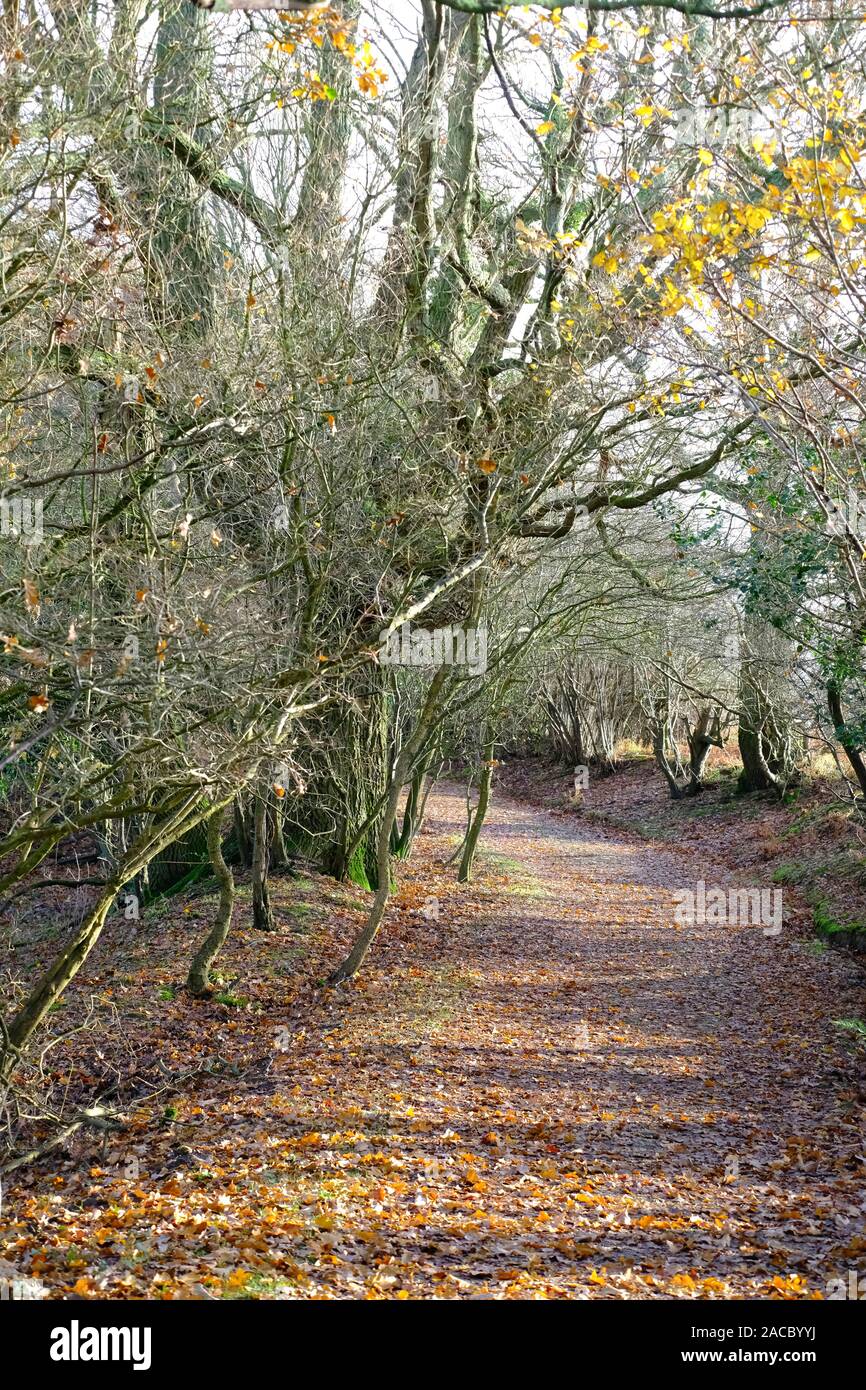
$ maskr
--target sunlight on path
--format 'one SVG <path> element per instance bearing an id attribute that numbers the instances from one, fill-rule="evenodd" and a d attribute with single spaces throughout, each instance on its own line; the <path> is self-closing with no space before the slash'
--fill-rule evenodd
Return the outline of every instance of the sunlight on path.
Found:
<path id="1" fill-rule="evenodd" d="M 301 1103 L 291 1153 L 317 1191 L 315 1267 L 297 1293 L 522 1297 L 815 1296 L 856 1257 L 863 1233 L 862 1110 L 837 1072 L 846 1065 L 830 1020 L 857 1006 L 862 978 L 848 960 L 815 956 L 797 939 L 767 939 L 758 928 L 677 927 L 672 892 L 707 874 L 707 866 L 498 798 L 491 810 L 477 882 L 459 890 L 442 864 L 462 826 L 462 793 L 435 797 L 422 853 L 410 868 L 398 904 L 422 883 L 440 896 L 444 951 L 441 959 L 413 958 L 411 942 L 386 938 L 367 976 L 332 1004 L 339 1031 L 311 1043 L 309 1065 L 324 1069 L 350 1064 L 348 1079 L 320 1114 Z"/>
<path id="2" fill-rule="evenodd" d="M 863 972 L 837 952 L 818 954 L 790 928 L 772 939 L 753 927 L 679 926 L 674 917 L 674 893 L 700 878 L 726 884 L 725 872 L 701 858 L 496 796 L 484 831 L 475 882 L 458 886 L 451 857 L 464 825 L 464 792 L 445 786 L 432 798 L 428 820 L 363 973 L 347 986 L 280 995 L 295 934 L 235 941 L 239 960 L 258 950 L 263 983 L 256 1005 L 234 1019 L 218 1013 L 208 1045 L 237 1057 L 243 1029 L 243 1065 L 204 1079 L 164 1126 L 157 1114 L 135 1116 L 127 1147 L 30 1181 L 21 1196 L 11 1253 L 27 1250 L 58 1296 L 209 1298 L 811 1298 L 862 1265 L 865 1246 L 863 1089 L 854 1056 L 832 1020 L 862 1012 Z M 334 886 L 323 880 L 326 952 L 334 949 Z M 177 1028 L 183 1035 L 188 1005 L 180 1003 Z"/>

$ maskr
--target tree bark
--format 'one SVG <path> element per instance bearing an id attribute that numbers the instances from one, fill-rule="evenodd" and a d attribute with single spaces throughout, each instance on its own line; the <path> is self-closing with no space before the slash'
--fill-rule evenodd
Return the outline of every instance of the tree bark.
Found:
<path id="1" fill-rule="evenodd" d="M 476 808 L 466 834 L 462 856 L 458 872 L 458 882 L 463 883 L 471 881 L 473 864 L 481 831 L 483 826 L 489 804 L 493 772 L 493 740 L 489 739 L 486 743 L 483 752 L 484 761 L 479 782 L 479 796 Z"/>
<path id="2" fill-rule="evenodd" d="M 389 791 L 378 835 L 377 858 L 378 886 L 367 923 L 356 939 L 347 957 L 329 978 L 329 983 L 333 985 L 350 978 L 357 972 L 379 930 L 390 895 L 390 847 L 391 831 L 395 821 L 402 783 L 407 771 L 407 763 L 402 752 Z"/>
<path id="3" fill-rule="evenodd" d="M 222 808 L 209 818 L 207 824 L 207 839 L 210 862 L 219 885 L 220 893 L 217 915 L 212 928 L 193 958 L 187 980 L 187 988 L 195 995 L 205 994 L 210 984 L 210 969 L 216 956 L 222 947 L 229 933 L 233 911 L 235 892 L 233 874 L 222 853 Z"/>
<path id="4" fill-rule="evenodd" d="M 358 935 L 348 955 L 329 978 L 328 983 L 333 985 L 351 978 L 360 967 L 380 928 L 391 891 L 390 858 L 391 836 L 396 817 L 401 790 L 425 741 L 436 712 L 437 701 L 450 669 L 443 666 L 434 674 L 414 732 L 405 742 L 398 755 L 390 781 L 385 806 L 379 827 L 377 847 L 377 867 L 378 885 L 367 924 Z"/>
<path id="5" fill-rule="evenodd" d="M 396 858 L 408 859 L 419 824 L 425 799 L 424 786 L 428 763 L 426 759 L 412 776 L 402 818 L 402 824 L 398 834 L 395 827 L 392 837 L 392 851 Z"/>
<path id="6" fill-rule="evenodd" d="M 252 901 L 253 925 L 255 929 L 271 932 L 277 930 L 270 899 L 268 881 L 270 863 L 269 824 L 266 796 L 260 793 L 256 801 L 254 821 L 252 874 Z"/>
<path id="7" fill-rule="evenodd" d="M 852 736 L 846 726 L 841 700 L 841 687 L 835 682 L 830 682 L 827 686 L 827 701 L 836 736 L 855 774 L 862 795 L 866 798 L 866 763 L 863 758 L 861 746 Z"/>

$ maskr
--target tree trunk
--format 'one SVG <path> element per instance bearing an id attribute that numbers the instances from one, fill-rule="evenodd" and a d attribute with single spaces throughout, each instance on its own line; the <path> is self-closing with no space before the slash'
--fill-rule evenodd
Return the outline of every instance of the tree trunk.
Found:
<path id="1" fill-rule="evenodd" d="M 866 798 L 866 763 L 863 758 L 861 746 L 846 727 L 841 700 L 841 687 L 835 682 L 830 682 L 827 686 L 827 701 L 836 736 L 855 774 L 862 795 Z"/>
<path id="2" fill-rule="evenodd" d="M 274 860 L 280 867 L 286 870 L 290 869 L 290 861 L 283 830 L 284 815 L 282 801 L 278 799 L 272 809 L 272 844 Z"/>
<path id="3" fill-rule="evenodd" d="M 366 890 L 378 888 L 377 865 L 378 827 L 388 788 L 390 702 L 382 672 L 374 670 L 354 679 L 346 692 L 353 697 L 343 708 L 326 710 L 317 726 L 308 753 L 311 793 L 293 799 L 286 809 L 283 830 L 288 853 L 311 859 L 322 872 L 338 879 L 348 879 Z"/>
<path id="4" fill-rule="evenodd" d="M 404 809 L 400 831 L 396 834 L 396 819 L 392 840 L 392 851 L 395 857 L 402 859 L 408 859 L 419 823 L 420 813 L 424 799 L 424 785 L 428 764 L 427 759 L 412 776 Z"/>
<path id="5" fill-rule="evenodd" d="M 406 773 L 407 765 L 401 754 L 391 785 L 379 829 L 377 852 L 377 866 L 378 886 L 367 924 L 357 937 L 347 957 L 329 978 L 329 984 L 336 984 L 352 977 L 358 970 L 379 930 L 390 895 L 390 849 L 391 831 L 395 821 L 403 777 Z"/>
<path id="6" fill-rule="evenodd" d="M 710 707 L 704 706 L 699 710 L 696 724 L 693 728 L 689 727 L 687 737 L 689 752 L 689 780 L 686 790 L 686 795 L 696 795 L 704 790 L 703 776 L 711 749 L 715 747 L 721 748 L 724 742 L 721 727 L 721 719 L 718 709 L 714 716 Z"/>
<path id="7" fill-rule="evenodd" d="M 778 790 L 778 781 L 768 763 L 764 747 L 763 729 L 758 721 L 743 722 L 742 715 L 738 730 L 738 743 L 742 764 L 742 772 L 739 779 L 740 789 L 745 792 Z"/>
<path id="8" fill-rule="evenodd" d="M 223 856 L 221 846 L 223 813 L 220 809 L 207 820 L 207 837 L 210 862 L 219 885 L 220 893 L 217 915 L 212 928 L 193 958 L 187 980 L 187 987 L 195 996 L 206 993 L 210 983 L 209 972 L 215 958 L 227 938 L 231 924 L 235 892 L 233 874 Z"/>
<path id="9" fill-rule="evenodd" d="M 467 831 L 461 860 L 458 872 L 458 882 L 464 883 L 471 881 L 473 862 L 489 804 L 493 772 L 493 739 L 485 744 L 483 752 L 484 760 L 479 783 L 479 797 L 475 812 Z"/>
<path id="10" fill-rule="evenodd" d="M 233 823 L 237 862 L 245 868 L 252 868 L 252 847 L 247 816 L 245 810 L 242 796 L 238 794 L 233 804 Z"/>
<path id="11" fill-rule="evenodd" d="M 357 972 L 380 928 L 391 891 L 390 856 L 391 836 L 396 817 L 401 790 L 425 742 L 436 711 L 438 696 L 451 669 L 443 666 L 434 674 L 413 735 L 405 741 L 398 755 L 389 784 L 386 802 L 379 827 L 377 846 L 377 869 L 378 885 L 367 923 L 356 939 L 347 957 L 329 978 L 328 983 L 333 985 L 349 979 Z"/>
<path id="12" fill-rule="evenodd" d="M 684 793 L 668 755 L 668 730 L 666 724 L 659 723 L 652 732 L 652 748 L 656 763 L 665 778 L 672 799 L 681 799 Z"/>
<path id="13" fill-rule="evenodd" d="M 780 774 L 783 770 L 777 743 L 775 718 L 766 693 L 753 673 L 751 660 L 747 659 L 741 664 L 740 715 L 738 730 L 738 743 L 743 769 L 739 779 L 740 790 L 745 792 L 766 791 L 780 792 L 784 786 Z"/>
<path id="14" fill-rule="evenodd" d="M 703 778 L 710 752 L 713 745 L 710 739 L 699 738 L 693 743 L 690 738 L 689 781 L 687 789 L 687 795 L 697 795 L 705 789 Z"/>
<path id="15" fill-rule="evenodd" d="M 791 643 L 773 626 L 756 615 L 749 615 L 741 647 L 739 690 L 740 710 L 738 740 L 743 767 L 739 781 L 740 791 L 771 791 L 780 796 L 795 775 L 799 759 L 802 755 L 802 740 L 797 737 L 793 714 L 786 698 L 786 671 L 791 659 Z"/>
<path id="16" fill-rule="evenodd" d="M 255 929 L 271 932 L 277 930 L 269 895 L 268 880 L 270 863 L 269 822 L 266 797 L 262 794 L 257 797 L 254 820 L 252 878 L 252 901 L 253 925 Z"/>

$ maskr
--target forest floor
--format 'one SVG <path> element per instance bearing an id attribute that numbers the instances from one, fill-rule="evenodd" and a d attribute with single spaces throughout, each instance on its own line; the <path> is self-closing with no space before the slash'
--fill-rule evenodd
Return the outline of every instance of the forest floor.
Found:
<path id="1" fill-rule="evenodd" d="M 82 1130 L 45 1159 L 5 1177 L 0 1272 L 41 1279 L 51 1298 L 826 1298 L 829 1280 L 866 1270 L 866 1131 L 862 1051 L 836 1020 L 862 1017 L 865 974 L 853 957 L 816 948 L 806 916 L 794 899 L 778 937 L 753 926 L 677 925 L 673 894 L 698 880 L 740 887 L 743 873 L 688 844 L 666 844 L 495 792 L 474 883 L 460 887 L 449 864 L 465 822 L 462 792 L 445 786 L 432 797 L 426 826 L 362 975 L 336 990 L 321 985 L 363 918 L 362 895 L 315 876 L 274 882 L 279 934 L 247 929 L 245 890 L 222 962 L 222 989 L 209 1001 L 191 1001 L 177 985 L 214 906 L 209 888 L 173 901 L 134 938 L 108 934 L 67 999 L 64 1029 L 100 1017 L 99 1040 L 88 1026 L 45 1061 L 70 1097 L 127 1076 L 122 1129 L 100 1139 Z M 135 1100 L 131 1077 L 149 1079 Z"/>

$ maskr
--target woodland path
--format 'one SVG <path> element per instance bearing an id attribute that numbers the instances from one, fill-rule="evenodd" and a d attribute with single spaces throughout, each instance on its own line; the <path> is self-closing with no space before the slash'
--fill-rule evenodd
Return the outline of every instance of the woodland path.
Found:
<path id="1" fill-rule="evenodd" d="M 16 1262 L 41 1245 L 45 1256 L 24 1271 L 45 1275 L 54 1296 L 205 1298 L 805 1298 L 826 1296 L 828 1280 L 866 1272 L 866 1136 L 862 1055 L 833 1021 L 863 1015 L 864 971 L 841 953 L 823 951 L 793 926 L 770 938 L 754 927 L 677 926 L 673 891 L 729 878 L 690 849 L 650 844 L 568 812 L 546 812 L 495 794 L 473 884 L 458 886 L 451 858 L 465 823 L 462 793 L 439 788 L 378 940 L 356 980 L 289 1004 L 272 974 L 261 982 L 269 1007 L 219 1025 L 227 1056 L 244 1030 L 257 1061 L 234 1076 L 209 1077 L 166 1127 L 142 1114 L 118 1148 L 53 1177 L 29 1176 L 8 1250 Z M 237 931 L 236 952 L 257 950 L 289 972 L 291 936 Z M 160 1049 L 190 1032 L 189 1005 L 179 997 L 163 1027 Z M 431 896 L 438 898 L 439 921 L 428 920 Z"/>
<path id="2" fill-rule="evenodd" d="M 832 1020 L 862 1013 L 864 974 L 852 961 L 784 931 L 773 939 L 754 927 L 676 926 L 671 894 L 699 878 L 724 885 L 731 875 L 672 847 L 667 849 L 494 796 L 476 883 L 460 889 L 442 863 L 463 828 L 463 800 L 455 787 L 437 794 L 398 903 L 436 892 L 440 906 L 440 951 L 413 950 L 411 931 L 389 949 L 387 927 L 366 975 L 332 1004 L 331 1032 L 307 1035 L 291 1066 L 313 1067 L 329 1107 L 319 1111 L 305 1090 L 293 1111 L 295 1173 L 305 1175 L 314 1235 L 304 1246 L 315 1265 L 295 1288 L 302 1296 L 621 1297 L 825 1297 L 827 1280 L 866 1263 L 863 1097 L 855 1061 Z"/>

